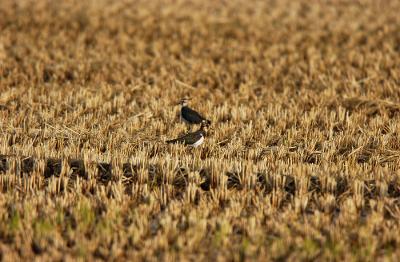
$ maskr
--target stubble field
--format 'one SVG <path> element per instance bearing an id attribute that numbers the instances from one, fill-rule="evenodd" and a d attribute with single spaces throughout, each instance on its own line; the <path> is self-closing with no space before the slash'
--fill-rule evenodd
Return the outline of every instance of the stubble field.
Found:
<path id="1" fill-rule="evenodd" d="M 354 260 L 397 259 L 400 254 L 400 171 L 400 1 L 290 1 L 199 1 L 105 1 L 52 1 L 2 0 L 0 6 L 0 248 L 3 261 L 30 260 L 114 260 L 135 259 L 154 261 L 189 260 Z M 194 150 L 178 145 L 167 145 L 165 141 L 187 132 L 187 127 L 179 121 L 177 102 L 184 97 L 192 97 L 190 105 L 208 117 L 213 124 L 204 144 Z"/>

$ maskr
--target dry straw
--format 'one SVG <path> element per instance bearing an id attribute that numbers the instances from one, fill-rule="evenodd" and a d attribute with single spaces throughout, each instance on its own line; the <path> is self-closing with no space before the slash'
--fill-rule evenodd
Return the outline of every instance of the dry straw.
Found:
<path id="1" fill-rule="evenodd" d="M 0 191 L 0 248 L 3 260 L 124 260 L 325 260 L 395 260 L 399 255 L 400 188 L 399 157 L 400 74 L 399 1 L 241 1 L 119 1 L 22 1 L 2 0 L 0 7 Z M 182 97 L 192 97 L 191 105 L 210 119 L 213 124 L 204 144 L 195 149 L 164 143 L 167 139 L 187 132 L 187 127 L 179 121 L 179 108 L 174 106 Z"/>

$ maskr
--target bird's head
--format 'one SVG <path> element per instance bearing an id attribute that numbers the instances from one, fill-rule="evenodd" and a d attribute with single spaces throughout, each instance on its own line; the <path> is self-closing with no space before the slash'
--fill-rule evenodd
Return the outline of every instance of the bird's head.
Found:
<path id="1" fill-rule="evenodd" d="M 210 122 L 206 120 L 202 120 L 200 128 L 202 128 L 200 129 L 206 132 L 210 129 Z"/>
<path id="2" fill-rule="evenodd" d="M 190 99 L 186 97 L 184 98 L 183 98 L 179 101 L 178 105 L 185 106 L 189 105 L 188 104 L 188 102 Z"/>

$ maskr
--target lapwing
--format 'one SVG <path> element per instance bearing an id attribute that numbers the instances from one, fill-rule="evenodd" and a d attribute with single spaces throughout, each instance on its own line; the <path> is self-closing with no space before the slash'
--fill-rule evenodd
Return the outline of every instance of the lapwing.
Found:
<path id="1" fill-rule="evenodd" d="M 196 111 L 192 109 L 188 106 L 188 100 L 189 99 L 185 98 L 181 100 L 179 104 L 181 105 L 181 119 L 186 123 L 190 125 L 193 124 L 200 124 L 204 121 L 205 121 L 207 125 L 211 125 L 211 121 L 204 118 L 201 114 Z"/>
<path id="2" fill-rule="evenodd" d="M 165 141 L 168 143 L 173 144 L 178 143 L 186 145 L 195 148 L 202 144 L 204 141 L 207 130 L 209 126 L 208 122 L 204 119 L 201 123 L 200 129 L 194 132 L 190 133 L 189 133 L 181 137 L 171 140 Z"/>

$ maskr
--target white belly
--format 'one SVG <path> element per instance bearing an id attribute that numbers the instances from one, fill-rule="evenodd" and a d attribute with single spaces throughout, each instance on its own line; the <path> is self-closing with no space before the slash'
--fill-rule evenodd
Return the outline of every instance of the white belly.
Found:
<path id="1" fill-rule="evenodd" d="M 204 138 L 203 135 L 200 139 L 193 144 L 191 146 L 195 148 L 202 144 L 204 142 Z"/>

